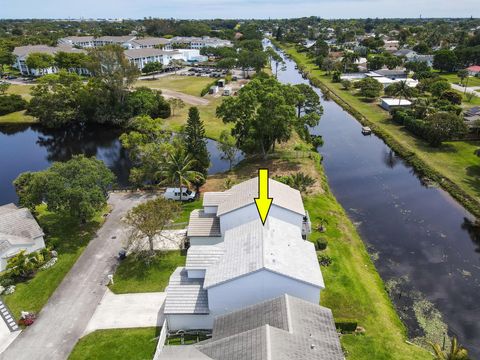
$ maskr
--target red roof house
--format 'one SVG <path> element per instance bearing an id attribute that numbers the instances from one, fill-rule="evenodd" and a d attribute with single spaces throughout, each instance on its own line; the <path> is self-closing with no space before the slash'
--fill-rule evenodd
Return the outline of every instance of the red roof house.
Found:
<path id="1" fill-rule="evenodd" d="M 474 76 L 480 73 L 480 66 L 478 65 L 474 65 L 476 66 L 471 66 L 466 69 L 470 74 L 470 75 Z"/>

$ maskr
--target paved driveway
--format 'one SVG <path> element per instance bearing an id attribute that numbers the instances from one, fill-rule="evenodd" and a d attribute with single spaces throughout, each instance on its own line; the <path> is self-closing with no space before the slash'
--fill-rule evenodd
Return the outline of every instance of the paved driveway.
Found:
<path id="1" fill-rule="evenodd" d="M 162 292 L 122 294 L 114 294 L 108 288 L 105 294 L 89 322 L 85 331 L 84 335 L 99 329 L 129 328 L 161 326 L 164 320 L 163 309 L 166 293 Z"/>
<path id="2" fill-rule="evenodd" d="M 113 272 L 117 262 L 116 256 L 122 245 L 121 241 L 125 235 L 124 226 L 121 220 L 129 209 L 147 199 L 150 195 L 145 195 L 118 193 L 114 193 L 110 196 L 109 203 L 113 206 L 113 210 L 102 227 L 57 289 L 39 315 L 38 319 L 34 325 L 22 332 L 0 357 L 3 360 L 55 360 L 66 359 L 76 343 L 84 332 L 91 317 L 106 291 L 107 275 Z"/>

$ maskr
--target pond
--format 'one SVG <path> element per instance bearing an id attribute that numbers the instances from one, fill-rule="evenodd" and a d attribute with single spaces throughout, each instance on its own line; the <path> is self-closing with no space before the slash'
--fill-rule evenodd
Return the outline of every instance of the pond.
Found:
<path id="1" fill-rule="evenodd" d="M 448 326 L 450 335 L 456 334 L 474 359 L 480 359 L 480 234 L 471 227 L 472 216 L 442 190 L 436 187 L 427 187 L 411 167 L 400 158 L 377 136 L 362 136 L 360 123 L 334 102 L 323 99 L 324 114 L 318 126 L 312 132 L 323 136 L 324 144 L 318 151 L 325 157 L 323 163 L 330 187 L 356 226 L 366 244 L 380 274 L 386 283 L 399 285 L 394 294 L 394 302 L 412 337 L 424 335 L 412 310 L 413 303 L 425 298 L 439 310 Z M 285 58 L 286 69 L 278 74 L 279 80 L 285 83 L 308 83 L 295 68 L 295 62 Z"/>
<path id="2" fill-rule="evenodd" d="M 129 174 L 132 165 L 126 150 L 122 148 L 119 138 L 122 130 L 104 126 L 88 126 L 80 130 L 71 128 L 56 130 L 45 129 L 39 126 L 10 125 L 8 126 L 0 126 L 0 205 L 11 202 L 16 202 L 17 198 L 12 182 L 20 173 L 27 171 L 37 171 L 45 169 L 54 161 L 65 161 L 77 154 L 84 154 L 88 156 L 94 156 L 103 161 L 117 175 L 117 181 L 120 186 L 127 186 Z M 211 139 L 206 139 L 211 163 L 208 173 L 213 174 L 229 170 L 229 161 L 221 159 L 221 154 L 217 148 L 217 142 Z M 240 161 L 243 157 L 239 154 L 236 161 Z"/>

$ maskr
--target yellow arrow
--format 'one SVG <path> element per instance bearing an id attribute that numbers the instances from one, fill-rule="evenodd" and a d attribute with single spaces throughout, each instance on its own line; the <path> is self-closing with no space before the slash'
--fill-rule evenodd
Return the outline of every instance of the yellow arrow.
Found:
<path id="1" fill-rule="evenodd" d="M 259 169 L 258 174 L 258 197 L 254 199 L 255 201 L 258 212 L 263 225 L 265 225 L 267 218 L 273 199 L 269 197 L 269 188 L 268 169 Z"/>

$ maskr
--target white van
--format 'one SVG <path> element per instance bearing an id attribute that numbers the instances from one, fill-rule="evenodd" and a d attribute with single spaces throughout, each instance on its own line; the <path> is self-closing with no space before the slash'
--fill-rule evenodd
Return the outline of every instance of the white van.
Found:
<path id="1" fill-rule="evenodd" d="M 196 192 L 192 191 L 187 188 L 182 188 L 182 194 L 180 199 L 180 189 L 178 188 L 167 188 L 164 194 L 163 193 L 164 198 L 171 200 L 178 201 L 186 201 L 190 202 L 194 201 L 196 196 Z"/>

